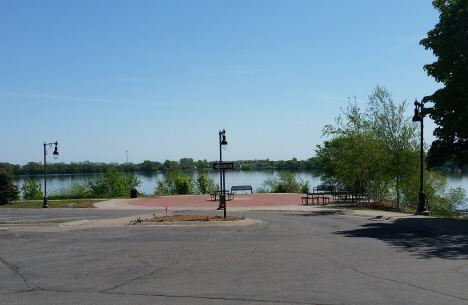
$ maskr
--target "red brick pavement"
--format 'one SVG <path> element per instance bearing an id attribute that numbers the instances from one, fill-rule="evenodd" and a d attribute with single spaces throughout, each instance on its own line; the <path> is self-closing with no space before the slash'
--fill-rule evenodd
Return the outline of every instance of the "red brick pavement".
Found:
<path id="1" fill-rule="evenodd" d="M 294 205 L 298 206 L 302 205 L 302 194 L 280 194 L 262 193 L 260 194 L 236 194 L 233 200 L 227 201 L 227 207 L 246 207 L 269 206 L 283 206 Z M 184 195 L 182 196 L 170 196 L 152 197 L 140 198 L 128 202 L 128 204 L 136 206 L 161 207 L 218 207 L 219 201 L 210 201 L 210 195 Z"/>

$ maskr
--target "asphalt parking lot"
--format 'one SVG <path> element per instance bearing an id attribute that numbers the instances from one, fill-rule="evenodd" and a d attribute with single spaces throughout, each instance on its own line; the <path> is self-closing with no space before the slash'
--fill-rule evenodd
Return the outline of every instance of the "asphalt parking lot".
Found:
<path id="1" fill-rule="evenodd" d="M 33 214 L 39 219 L 48 218 L 75 217 L 74 225 L 13 225 L 0 232 L 0 294 L 2 302 L 14 304 L 79 304 L 88 303 L 111 304 L 468 304 L 468 292 L 466 288 L 468 277 L 468 242 L 462 226 L 458 231 L 437 233 L 429 228 L 444 227 L 434 223 L 418 227 L 408 222 L 428 222 L 427 218 L 409 219 L 396 219 L 387 215 L 352 215 L 342 211 L 313 209 L 306 211 L 234 211 L 229 214 L 257 221 L 241 225 L 215 226 L 193 224 L 185 225 L 129 225 L 127 220 L 139 215 L 161 214 L 164 210 L 96 210 L 49 209 L 34 212 L 30 210 L 2 211 L 2 217 L 16 215 L 20 218 Z M 207 213 L 187 208 L 172 213 Z"/>

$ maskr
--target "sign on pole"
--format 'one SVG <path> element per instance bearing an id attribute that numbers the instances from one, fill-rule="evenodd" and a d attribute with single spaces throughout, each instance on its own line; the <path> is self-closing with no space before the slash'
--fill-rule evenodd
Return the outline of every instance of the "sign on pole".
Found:
<path id="1" fill-rule="evenodd" d="M 213 163 L 213 169 L 215 170 L 219 170 L 234 169 L 234 163 L 232 162 L 224 162 L 226 163 L 216 162 L 218 163 Z"/>

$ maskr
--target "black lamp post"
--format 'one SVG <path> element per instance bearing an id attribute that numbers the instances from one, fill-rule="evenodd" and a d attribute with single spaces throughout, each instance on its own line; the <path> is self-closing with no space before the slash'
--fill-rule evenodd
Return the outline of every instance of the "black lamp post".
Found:
<path id="1" fill-rule="evenodd" d="M 55 143 L 46 143 L 44 142 L 44 186 L 43 209 L 44 208 L 48 208 L 48 203 L 46 187 L 46 159 L 47 151 L 55 144 L 55 150 L 53 153 L 53 158 L 56 159 L 58 158 L 59 154 L 57 148 L 58 142 L 57 144 L 57 140 Z M 46 148 L 47 144 L 50 147 Z"/>
<path id="2" fill-rule="evenodd" d="M 224 170 L 220 170 L 220 189 L 221 187 L 220 194 L 220 201 L 218 209 L 220 209 L 224 208 L 224 213 L 225 213 L 224 217 L 226 217 L 226 213 L 225 194 L 225 179 Z M 225 130 L 223 128 L 222 132 L 221 130 L 219 131 L 220 159 L 220 163 L 222 163 L 222 150 L 226 150 L 227 148 L 227 143 L 225 134 Z"/>
<path id="3" fill-rule="evenodd" d="M 414 115 L 412 119 L 413 122 L 420 122 L 421 130 L 420 129 L 421 134 L 420 145 L 420 185 L 419 200 L 418 207 L 414 214 L 417 215 L 428 215 L 428 212 L 425 207 L 425 195 L 423 183 L 423 153 L 424 155 L 423 146 L 423 114 L 422 114 L 424 107 L 423 103 L 418 102 L 416 98 L 414 104 L 415 106 Z"/>

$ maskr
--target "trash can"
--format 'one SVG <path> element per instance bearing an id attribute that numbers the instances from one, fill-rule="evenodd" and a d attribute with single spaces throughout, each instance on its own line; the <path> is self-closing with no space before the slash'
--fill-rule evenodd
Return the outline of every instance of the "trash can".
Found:
<path id="1" fill-rule="evenodd" d="M 130 197 L 133 198 L 137 198 L 137 189 L 133 188 L 134 189 L 131 189 L 130 193 Z"/>

